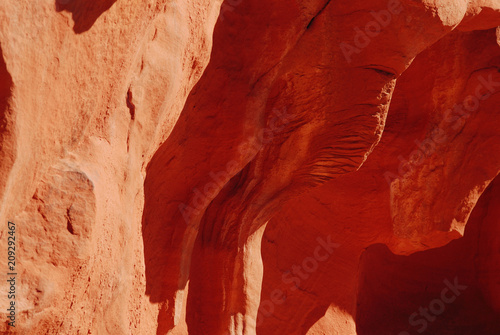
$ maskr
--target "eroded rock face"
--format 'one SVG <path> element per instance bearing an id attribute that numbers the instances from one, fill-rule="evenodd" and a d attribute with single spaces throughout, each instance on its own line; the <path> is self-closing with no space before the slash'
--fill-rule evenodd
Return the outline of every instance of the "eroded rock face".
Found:
<path id="1" fill-rule="evenodd" d="M 17 332 L 27 334 L 397 334 L 436 333 L 497 334 L 500 330 L 498 203 L 500 80 L 500 1 L 336 1 L 322 0 L 265 2 L 258 0 L 210 1 L 43 1 L 8 1 L 0 5 L 0 150 L 1 237 L 5 240 L 8 220 L 15 222 L 18 228 Z M 12 331 L 5 322 L 1 331 Z"/>
<path id="2" fill-rule="evenodd" d="M 209 61 L 213 31 L 220 5 L 219 1 L 64 1 L 46 0 L 33 3 L 29 1 L 5 1 L 0 4 L 0 70 L 1 164 L 0 181 L 2 240 L 6 239 L 7 220 L 17 223 L 17 320 L 16 331 L 21 334 L 140 334 L 153 333 L 157 326 L 158 304 L 152 303 L 145 293 L 144 259 L 141 221 L 144 198 L 143 187 L 146 166 L 159 145 L 170 133 L 182 109 L 187 96 Z M 7 296 L 1 295 L 1 306 L 8 304 Z M 2 268 L 6 269 L 7 257 L 2 257 Z M 8 331 L 7 323 L 2 323 L 0 331 Z M 7 244 L 2 242 L 2 250 L 7 256 Z"/>

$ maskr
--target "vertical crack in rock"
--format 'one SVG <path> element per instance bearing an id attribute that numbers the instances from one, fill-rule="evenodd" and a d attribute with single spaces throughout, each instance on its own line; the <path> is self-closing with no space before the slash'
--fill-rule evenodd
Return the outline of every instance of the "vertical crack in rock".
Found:
<path id="1" fill-rule="evenodd" d="M 130 116 L 132 121 L 135 120 L 135 112 L 136 108 L 134 103 L 133 100 L 132 92 L 130 87 L 128 88 L 126 99 L 126 104 L 129 110 Z"/>
<path id="2" fill-rule="evenodd" d="M 70 214 L 70 208 L 68 208 L 66 213 L 67 229 L 69 232 L 70 233 L 73 235 L 75 234 L 73 227 L 72 220 Z"/>

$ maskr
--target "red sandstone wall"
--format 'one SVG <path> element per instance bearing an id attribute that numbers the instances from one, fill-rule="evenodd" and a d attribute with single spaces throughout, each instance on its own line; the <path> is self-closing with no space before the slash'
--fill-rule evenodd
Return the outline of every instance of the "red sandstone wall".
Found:
<path id="1" fill-rule="evenodd" d="M 0 271 L 8 272 L 8 220 L 16 224 L 16 328 L 8 325 L 8 294 L 0 295 L 1 332 L 25 334 L 319 334 L 500 334 L 500 200 L 500 132 L 500 0 L 263 1 L 257 0 L 198 1 L 134 0 L 73 0 L 5 1 L 0 4 L 0 251 Z"/>

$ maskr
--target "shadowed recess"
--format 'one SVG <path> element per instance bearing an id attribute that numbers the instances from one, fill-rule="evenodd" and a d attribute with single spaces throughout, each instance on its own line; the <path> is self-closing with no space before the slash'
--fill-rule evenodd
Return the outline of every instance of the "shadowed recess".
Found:
<path id="1" fill-rule="evenodd" d="M 4 60 L 3 53 L 2 49 L 0 44 L 0 130 L 2 134 L 5 129 L 5 116 L 6 110 L 8 106 L 8 101 L 11 95 L 12 82 L 12 78 L 9 73 L 7 69 L 6 64 Z"/>
<path id="2" fill-rule="evenodd" d="M 117 0 L 95 0 L 91 1 L 87 0 L 56 0 L 56 9 L 58 12 L 65 11 L 72 13 L 72 16 L 74 23 L 73 31 L 78 34 L 88 31 L 99 17 L 102 14 L 110 8 Z"/>
<path id="3" fill-rule="evenodd" d="M 0 46 L 0 173 L 8 173 L 13 164 L 15 156 L 15 146 L 11 131 L 11 127 L 8 127 L 9 119 L 9 102 L 11 95 L 12 87 L 13 83 L 12 78 L 8 70 L 5 62 L 1 44 Z M 3 197 L 6 179 L 2 179 L 0 186 L 0 198 Z"/>
<path id="4" fill-rule="evenodd" d="M 416 253 L 409 256 L 394 255 L 386 246 L 380 244 L 369 247 L 361 259 L 358 300 L 358 307 L 356 319 L 358 335 L 379 334 L 393 334 L 410 335 L 423 333 L 449 335 L 455 334 L 472 335 L 478 334 L 489 335 L 500 334 L 500 318 L 482 294 L 483 284 L 489 278 L 497 278 L 500 273 L 500 263 L 485 265 L 480 263 L 481 246 L 491 244 L 488 240 L 494 232 L 490 231 L 498 225 L 498 208 L 500 208 L 500 178 L 496 178 L 482 196 L 475 208 L 467 225 L 464 237 L 454 241 L 443 247 Z M 458 295 L 449 289 L 448 283 L 457 288 Z M 428 309 L 428 315 L 421 316 L 420 308 Z M 497 291 L 486 293 L 486 297 L 499 294 L 497 285 Z M 497 238 L 497 250 L 500 245 Z M 441 298 L 443 290 L 445 299 Z"/>

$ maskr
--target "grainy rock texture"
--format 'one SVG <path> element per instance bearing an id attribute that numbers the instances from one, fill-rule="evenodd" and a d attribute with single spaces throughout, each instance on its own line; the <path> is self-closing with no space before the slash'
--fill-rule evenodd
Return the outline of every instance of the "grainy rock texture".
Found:
<path id="1" fill-rule="evenodd" d="M 280 0 L 185 0 L 5 0 L 0 3 L 0 246 L 0 269 L 7 277 L 7 220 L 16 223 L 16 328 L 8 327 L 7 293 L 0 295 L 1 332 L 24 334 L 205 334 L 209 335 L 292 334 L 479 334 L 500 334 L 500 65 L 500 0 Z"/>

